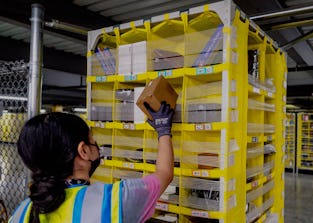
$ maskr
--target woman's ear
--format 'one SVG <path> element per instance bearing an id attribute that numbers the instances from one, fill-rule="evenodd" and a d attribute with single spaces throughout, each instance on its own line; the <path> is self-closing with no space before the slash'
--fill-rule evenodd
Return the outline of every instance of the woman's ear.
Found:
<path id="1" fill-rule="evenodd" d="M 82 141 L 78 144 L 77 151 L 78 149 L 78 154 L 81 158 L 81 159 L 85 160 L 89 160 L 90 158 L 90 150 L 88 145 L 85 145 L 87 144 L 83 141 Z"/>

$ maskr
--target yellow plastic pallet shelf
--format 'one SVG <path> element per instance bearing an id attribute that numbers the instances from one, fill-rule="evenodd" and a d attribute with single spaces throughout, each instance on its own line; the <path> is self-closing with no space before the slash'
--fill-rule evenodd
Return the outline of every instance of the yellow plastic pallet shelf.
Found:
<path id="1" fill-rule="evenodd" d="M 133 130 L 144 130 L 146 127 L 146 123 L 142 123 L 138 124 L 131 123 L 115 122 L 114 123 L 114 128 L 117 129 Z"/>
<path id="2" fill-rule="evenodd" d="M 274 173 L 272 173 L 267 176 L 265 176 L 260 179 L 254 181 L 247 184 L 246 185 L 246 191 L 248 191 L 257 187 L 265 183 L 274 178 Z"/>
<path id="3" fill-rule="evenodd" d="M 248 89 L 249 94 L 256 95 L 262 95 L 269 99 L 275 99 L 275 93 L 269 92 L 265 90 L 261 89 L 257 87 L 255 87 L 251 85 L 250 86 L 249 84 Z"/>
<path id="4" fill-rule="evenodd" d="M 154 172 L 156 168 L 157 167 L 153 164 L 144 163 L 144 169 L 142 169 L 148 172 Z M 176 167 L 174 167 L 174 175 L 179 176 L 181 175 L 181 171 L 180 168 Z"/>
<path id="5" fill-rule="evenodd" d="M 285 168 L 289 168 L 292 169 L 293 174 L 294 173 L 296 169 L 296 114 L 294 113 L 288 113 L 286 114 L 285 133 Z"/>
<path id="6" fill-rule="evenodd" d="M 105 160 L 104 164 L 107 166 L 114 167 L 124 168 L 128 169 L 137 170 L 143 170 L 144 168 L 144 164 L 142 163 L 136 163 L 128 162 L 113 160 Z"/>
<path id="7" fill-rule="evenodd" d="M 93 31 L 88 32 L 87 83 L 87 113 L 90 125 L 94 130 L 96 140 L 108 145 L 113 160 L 105 160 L 105 166 L 112 169 L 109 181 L 120 179 L 115 170 L 136 172 L 132 176 L 146 175 L 156 170 L 154 163 L 157 152 L 157 134 L 148 123 L 137 124 L 132 119 L 132 113 L 126 113 L 136 108 L 134 104 L 135 90 L 145 86 L 151 80 L 161 75 L 165 77 L 179 94 L 176 107 L 176 117 L 172 127 L 175 163 L 180 165 L 174 168 L 174 179 L 170 186 L 180 187 L 174 197 L 178 199 L 176 204 L 159 201 L 156 208 L 161 212 L 177 213 L 179 223 L 197 223 L 200 218 L 215 219 L 214 222 L 233 223 L 247 222 L 245 208 L 249 201 L 260 210 L 257 222 L 265 221 L 264 208 L 271 209 L 271 213 L 278 216 L 278 223 L 284 223 L 283 209 L 284 205 L 283 190 L 283 125 L 286 88 L 287 70 L 284 52 L 252 21 L 241 12 L 231 0 L 227 0 L 192 8 L 182 13 L 176 12 Z M 246 194 L 274 181 L 275 187 L 269 189 L 265 195 L 261 195 L 250 201 Z M 252 74 L 248 64 L 250 51 L 255 51 L 258 60 L 256 76 Z M 248 178 L 251 183 L 247 182 L 247 169 L 253 172 L 256 167 L 258 174 Z M 276 152 L 266 153 L 262 150 L 266 147 L 272 146 Z M 125 161 L 126 154 L 130 154 L 134 162 Z M 201 197 L 201 193 L 211 194 L 209 199 Z M 210 192 L 204 185 L 214 185 Z M 257 105 L 248 107 L 250 101 Z M 125 89 L 130 95 L 122 95 Z M 267 196 L 274 198 L 268 202 Z M 250 154 L 255 150 L 257 155 Z"/>
<path id="8" fill-rule="evenodd" d="M 159 210 L 166 211 L 172 213 L 180 214 L 180 207 L 177 205 L 166 203 L 159 201 L 158 201 L 156 205 L 156 209 Z"/>
<path id="9" fill-rule="evenodd" d="M 87 123 L 90 127 L 101 128 L 109 129 L 113 129 L 114 127 L 114 123 L 112 122 L 108 122 L 96 121 L 92 121 L 88 120 Z"/>
<path id="10" fill-rule="evenodd" d="M 131 82 L 142 81 L 142 82 L 146 81 L 146 80 L 148 76 L 148 74 L 146 73 L 141 73 L 143 74 L 127 75 L 118 75 L 116 76 L 116 80 L 120 82 Z"/>
<path id="11" fill-rule="evenodd" d="M 214 122 L 212 123 L 207 123 L 189 124 L 183 123 L 181 126 L 181 130 L 188 131 L 219 131 L 224 128 L 225 128 L 226 124 L 227 123 L 218 122 Z"/>
<path id="12" fill-rule="evenodd" d="M 184 176 L 196 177 L 209 178 L 218 178 L 222 176 L 223 171 L 219 169 L 214 169 L 210 170 L 204 169 L 188 169 L 182 168 L 181 170 L 181 174 Z"/>
<path id="13" fill-rule="evenodd" d="M 184 215 L 203 218 L 221 219 L 225 218 L 225 213 L 221 212 L 211 211 L 207 211 L 195 209 L 193 209 L 185 207 L 181 207 L 180 213 Z"/>
<path id="14" fill-rule="evenodd" d="M 112 75 L 110 76 L 87 76 L 87 83 L 92 83 L 107 82 L 113 82 L 115 81 L 117 76 Z"/>
<path id="15" fill-rule="evenodd" d="M 297 161 L 297 167 L 296 172 L 298 173 L 299 170 L 306 170 L 313 171 L 313 156 L 310 155 L 313 150 L 313 113 L 298 113 L 297 116 L 297 155 L 296 153 Z"/>

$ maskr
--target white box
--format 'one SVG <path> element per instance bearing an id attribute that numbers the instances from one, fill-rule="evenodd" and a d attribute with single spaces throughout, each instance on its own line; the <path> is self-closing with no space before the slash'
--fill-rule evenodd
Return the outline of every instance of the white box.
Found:
<path id="1" fill-rule="evenodd" d="M 132 74 L 139 74 L 147 72 L 147 43 L 146 41 L 142 41 L 142 42 L 133 43 L 132 46 Z"/>
<path id="2" fill-rule="evenodd" d="M 136 104 L 135 102 L 136 102 L 141 94 L 145 87 L 135 87 L 134 90 L 134 104 L 133 102 L 134 110 L 134 123 L 144 123 L 145 121 L 145 115 L 142 111 Z"/>
<path id="3" fill-rule="evenodd" d="M 121 75 L 130 75 L 132 72 L 132 44 L 128 44 L 124 45 L 120 45 L 118 49 L 118 74 Z"/>

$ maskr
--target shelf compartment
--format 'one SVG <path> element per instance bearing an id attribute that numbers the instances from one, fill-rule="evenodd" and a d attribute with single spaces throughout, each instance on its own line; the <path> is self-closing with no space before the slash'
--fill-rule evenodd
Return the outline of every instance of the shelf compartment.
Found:
<path id="1" fill-rule="evenodd" d="M 180 203 L 185 207 L 193 208 L 202 210 L 213 211 L 219 211 L 220 187 L 220 181 L 214 181 L 206 179 L 187 177 L 181 177 L 181 190 L 185 190 L 185 194 L 181 198 Z"/>
<path id="2" fill-rule="evenodd" d="M 274 133 L 275 131 L 275 125 L 273 124 L 267 124 L 253 123 L 249 123 L 248 122 L 247 127 L 248 134 L 259 133 Z"/>
<path id="3" fill-rule="evenodd" d="M 255 110 L 260 110 L 264 111 L 275 112 L 275 105 L 273 104 L 261 102 L 253 99 L 248 99 L 248 109 Z"/>
<path id="4" fill-rule="evenodd" d="M 114 168 L 112 174 L 114 178 L 123 180 L 124 179 L 138 178 L 142 178 L 143 174 L 142 172 L 129 170 L 122 169 L 116 168 Z"/>

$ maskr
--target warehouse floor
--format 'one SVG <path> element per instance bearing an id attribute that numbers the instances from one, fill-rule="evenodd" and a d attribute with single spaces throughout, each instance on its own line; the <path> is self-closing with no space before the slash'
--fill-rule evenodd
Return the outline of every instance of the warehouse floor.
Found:
<path id="1" fill-rule="evenodd" d="M 313 221 L 313 175 L 309 174 L 298 174 L 298 176 L 294 175 L 291 173 L 285 173 L 285 223 L 312 223 Z"/>

